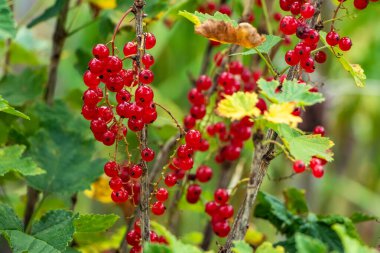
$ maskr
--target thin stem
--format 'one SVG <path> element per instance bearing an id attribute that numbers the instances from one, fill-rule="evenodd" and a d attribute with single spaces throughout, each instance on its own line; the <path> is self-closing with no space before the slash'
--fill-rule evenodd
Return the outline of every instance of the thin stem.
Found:
<path id="1" fill-rule="evenodd" d="M 269 61 L 271 60 L 269 60 L 256 48 L 254 48 L 254 49 L 263 61 L 264 61 L 272 75 L 276 78 L 278 75 L 276 71 L 274 70 L 273 66 Z"/>
<path id="2" fill-rule="evenodd" d="M 184 130 L 172 114 L 171 112 L 161 105 L 157 103 L 155 103 L 155 104 L 166 112 L 172 119 L 175 123 L 180 132 L 180 139 L 185 133 L 185 131 Z"/>
<path id="3" fill-rule="evenodd" d="M 312 54 L 313 54 L 324 49 L 330 47 L 328 46 L 324 46 L 320 47 L 310 52 Z"/>
<path id="4" fill-rule="evenodd" d="M 69 32 L 68 31 L 67 37 L 69 37 L 75 34 L 85 28 L 97 22 L 99 20 L 96 18 L 92 20 L 88 22 L 87 22 L 80 26 L 76 28 Z"/>
<path id="5" fill-rule="evenodd" d="M 343 4 L 343 1 L 340 1 L 339 5 L 337 7 L 334 12 L 332 19 L 331 30 L 335 29 L 334 28 L 334 26 L 336 19 L 337 15 Z"/>
<path id="6" fill-rule="evenodd" d="M 267 25 L 268 34 L 273 35 L 273 31 L 269 17 L 268 9 L 267 7 L 266 0 L 261 0 L 263 13 L 265 19 L 266 27 Z"/>
<path id="7" fill-rule="evenodd" d="M 114 55 L 115 51 L 115 41 L 116 35 L 120 28 L 120 27 L 124 20 L 127 16 L 132 10 L 134 8 L 130 7 L 123 15 L 122 17 L 115 28 L 114 31 L 111 42 L 112 48 L 112 55 Z"/>
<path id="8" fill-rule="evenodd" d="M 30 233 L 31 231 L 32 225 L 35 218 L 37 214 L 41 208 L 46 198 L 46 196 L 47 195 L 43 194 L 42 198 L 38 203 L 38 204 L 34 210 L 29 221 L 24 225 L 26 226 L 25 231 L 26 233 Z"/>

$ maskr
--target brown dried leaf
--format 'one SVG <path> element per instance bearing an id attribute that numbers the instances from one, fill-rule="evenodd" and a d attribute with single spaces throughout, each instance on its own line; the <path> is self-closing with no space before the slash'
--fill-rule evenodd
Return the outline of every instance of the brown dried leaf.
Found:
<path id="1" fill-rule="evenodd" d="M 229 23 L 222 21 L 218 21 L 210 19 L 195 27 L 195 32 L 211 40 L 227 44 L 236 44 L 246 48 L 254 48 L 262 44 L 266 39 L 264 35 L 260 35 L 255 27 L 248 23 L 241 23 L 236 27 Z"/>

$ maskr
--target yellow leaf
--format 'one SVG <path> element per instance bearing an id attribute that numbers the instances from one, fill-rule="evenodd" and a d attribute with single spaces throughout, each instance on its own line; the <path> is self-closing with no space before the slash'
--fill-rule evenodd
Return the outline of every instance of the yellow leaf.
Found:
<path id="1" fill-rule="evenodd" d="M 271 104 L 268 110 L 264 114 L 264 118 L 269 121 L 275 123 L 281 124 L 281 123 L 290 125 L 291 126 L 296 128 L 297 124 L 302 122 L 302 119 L 298 116 L 291 115 L 294 110 L 296 106 L 295 103 L 287 102 L 288 103 L 275 104 Z"/>
<path id="2" fill-rule="evenodd" d="M 91 185 L 91 190 L 87 190 L 83 193 L 88 197 L 97 200 L 100 202 L 105 203 L 113 203 L 113 202 L 111 198 L 111 191 L 109 185 L 109 181 L 106 177 L 102 176 L 95 182 Z"/>
<path id="3" fill-rule="evenodd" d="M 88 0 L 88 2 L 92 4 L 97 6 L 98 8 L 103 9 L 112 9 L 116 8 L 117 5 L 116 0 Z"/>
<path id="4" fill-rule="evenodd" d="M 256 247 L 260 245 L 265 239 L 265 238 L 264 234 L 250 227 L 250 229 L 249 227 L 245 236 L 244 240 L 251 245 Z"/>
<path id="5" fill-rule="evenodd" d="M 199 18 L 195 15 L 186 11 L 179 11 L 179 15 L 180 15 L 186 18 L 197 26 L 201 24 L 201 22 Z"/>
<path id="6" fill-rule="evenodd" d="M 252 117 L 256 115 L 256 117 L 260 115 L 260 110 L 256 106 L 258 101 L 258 97 L 256 93 L 237 92 L 232 95 L 227 95 L 224 99 L 219 102 L 217 107 L 216 112 L 219 116 L 229 118 L 232 120 L 239 120 L 246 116 Z"/>

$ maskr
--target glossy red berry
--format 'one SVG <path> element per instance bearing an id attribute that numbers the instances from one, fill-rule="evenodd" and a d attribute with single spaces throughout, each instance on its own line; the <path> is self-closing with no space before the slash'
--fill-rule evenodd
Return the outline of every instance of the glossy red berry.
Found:
<path id="1" fill-rule="evenodd" d="M 142 84 L 135 92 L 135 98 L 136 104 L 143 107 L 147 106 L 153 101 L 154 95 L 153 91 L 149 86 L 143 85 Z"/>
<path id="2" fill-rule="evenodd" d="M 154 75 L 152 71 L 148 69 L 147 69 L 140 71 L 139 78 L 140 82 L 144 84 L 148 84 L 152 83 L 154 79 Z"/>
<path id="3" fill-rule="evenodd" d="M 220 216 L 221 216 L 225 219 L 227 219 L 232 218 L 234 213 L 234 209 L 232 205 L 226 204 L 225 205 L 221 205 L 219 208 L 218 212 Z"/>
<path id="4" fill-rule="evenodd" d="M 186 199 L 189 203 L 193 204 L 197 202 L 200 198 L 200 196 L 202 192 L 202 190 L 200 186 L 196 184 L 193 184 L 188 187 L 186 195 Z"/>
<path id="5" fill-rule="evenodd" d="M 285 16 L 281 19 L 280 24 L 280 30 L 286 35 L 291 35 L 296 33 L 298 24 L 297 20 L 294 17 L 290 16 Z"/>
<path id="6" fill-rule="evenodd" d="M 107 58 L 109 55 L 109 50 L 107 46 L 103 44 L 98 44 L 93 48 L 92 52 L 94 56 L 95 57 L 101 60 Z"/>
<path id="7" fill-rule="evenodd" d="M 146 49 L 150 49 L 154 47 L 156 43 L 156 39 L 154 35 L 151 33 L 145 33 L 145 47 Z"/>
<path id="8" fill-rule="evenodd" d="M 319 125 L 320 126 L 316 126 L 313 131 L 314 134 L 318 134 L 322 136 L 323 136 L 325 135 L 325 131 L 324 127 Z"/>
<path id="9" fill-rule="evenodd" d="M 96 120 L 92 120 L 91 123 L 90 127 L 92 131 L 92 132 L 97 133 L 99 133 L 104 134 L 107 130 L 107 125 L 104 120 L 98 119 L 94 119 Z"/>
<path id="10" fill-rule="evenodd" d="M 90 88 L 95 88 L 100 84 L 100 80 L 97 75 L 93 73 L 89 70 L 85 72 L 83 76 L 83 80 L 86 86 L 88 86 Z"/>
<path id="11" fill-rule="evenodd" d="M 212 86 L 212 82 L 211 78 L 205 75 L 201 75 L 197 80 L 196 82 L 196 86 L 198 90 L 202 91 L 207 90 Z"/>
<path id="12" fill-rule="evenodd" d="M 315 13 L 315 9 L 313 5 L 310 3 L 304 3 L 301 7 L 300 13 L 303 18 L 308 19 L 312 17 L 313 17 L 314 13 Z"/>
<path id="13" fill-rule="evenodd" d="M 124 45 L 123 50 L 123 52 L 126 57 L 133 55 L 136 55 L 137 53 L 138 47 L 137 49 L 137 44 L 134 42 L 128 42 Z"/>
<path id="14" fill-rule="evenodd" d="M 340 36 L 334 31 L 330 31 L 326 36 L 326 42 L 331 46 L 335 46 L 339 43 L 340 39 Z"/>
<path id="15" fill-rule="evenodd" d="M 293 165 L 293 169 L 295 173 L 301 173 L 305 171 L 306 167 L 306 166 L 302 160 L 298 160 L 294 162 Z"/>
<path id="16" fill-rule="evenodd" d="M 315 157 L 314 157 L 310 160 L 309 165 L 309 167 L 312 169 L 319 165 L 323 165 L 321 164 L 321 160 Z"/>
<path id="17" fill-rule="evenodd" d="M 300 14 L 301 8 L 301 3 L 299 1 L 295 1 L 291 4 L 290 9 L 290 10 L 293 15 L 297 15 Z"/>
<path id="18" fill-rule="evenodd" d="M 114 177 L 118 175 L 118 166 L 116 162 L 114 161 L 111 161 L 107 162 L 104 166 L 104 173 L 109 177 Z"/>
<path id="19" fill-rule="evenodd" d="M 105 65 L 107 72 L 114 73 L 115 73 L 119 72 L 122 68 L 122 62 L 118 57 L 114 56 L 108 56 L 106 60 Z"/>
<path id="20" fill-rule="evenodd" d="M 196 179 L 200 182 L 204 183 L 210 181 L 212 177 L 213 173 L 212 169 L 209 167 L 204 165 L 200 165 L 202 166 L 199 166 L 196 172 Z"/>
<path id="21" fill-rule="evenodd" d="M 348 51 L 350 50 L 352 46 L 352 42 L 350 38 L 346 37 L 342 37 L 339 41 L 339 48 L 343 51 Z"/>
<path id="22" fill-rule="evenodd" d="M 109 182 L 109 185 L 112 190 L 116 191 L 120 190 L 123 186 L 123 182 L 121 178 L 117 176 L 114 177 L 113 176 Z"/>
<path id="23" fill-rule="evenodd" d="M 305 43 L 301 42 L 296 45 L 294 50 L 295 54 L 299 56 L 300 59 L 304 59 L 309 57 L 310 56 L 311 48 L 307 45 Z"/>
<path id="24" fill-rule="evenodd" d="M 125 102 L 129 102 L 131 98 L 131 96 L 130 92 L 124 89 L 120 90 L 116 95 L 116 99 L 119 104 Z"/>
<path id="25" fill-rule="evenodd" d="M 232 12 L 232 10 L 228 4 L 222 4 L 219 8 L 219 12 L 225 14 L 229 16 L 231 16 Z"/>
<path id="26" fill-rule="evenodd" d="M 238 75 L 242 74 L 244 65 L 239 61 L 233 61 L 231 62 L 230 62 L 229 66 L 229 70 L 232 74 L 237 75 Z"/>
<path id="27" fill-rule="evenodd" d="M 152 206 L 151 211 L 152 209 L 152 213 L 158 216 L 164 214 L 164 213 L 166 209 L 163 203 L 159 201 L 156 201 Z"/>
<path id="28" fill-rule="evenodd" d="M 299 63 L 300 59 L 299 57 L 294 50 L 289 50 L 285 55 L 285 60 L 288 65 L 293 66 L 297 65 Z"/>
<path id="29" fill-rule="evenodd" d="M 215 201 L 219 204 L 225 204 L 229 199 L 229 195 L 226 189 L 225 189 L 220 188 L 215 191 L 214 196 Z"/>
<path id="30" fill-rule="evenodd" d="M 197 148 L 199 146 L 201 138 L 201 135 L 199 131 L 197 130 L 190 130 L 186 133 L 185 138 L 186 144 L 193 148 Z"/>
<path id="31" fill-rule="evenodd" d="M 323 51 L 319 51 L 315 54 L 314 58 L 316 62 L 321 64 L 325 62 L 326 62 L 327 58 L 327 54 Z"/>
<path id="32" fill-rule="evenodd" d="M 231 229 L 228 223 L 224 221 L 222 222 L 218 222 L 213 225 L 213 229 L 217 236 L 222 237 L 222 238 L 227 236 L 229 233 Z"/>
<path id="33" fill-rule="evenodd" d="M 140 243 L 141 238 L 141 234 L 137 231 L 135 230 L 131 230 L 131 231 L 127 233 L 126 238 L 128 244 L 132 246 L 138 246 Z"/>
<path id="34" fill-rule="evenodd" d="M 129 170 L 129 174 L 132 178 L 137 179 L 141 177 L 143 173 L 142 167 L 139 165 L 133 165 Z"/>
<path id="35" fill-rule="evenodd" d="M 361 10 L 365 9 L 368 6 L 369 2 L 368 0 L 354 0 L 354 5 L 356 9 Z"/>
<path id="36" fill-rule="evenodd" d="M 215 215 L 218 210 L 219 206 L 218 205 L 215 201 L 209 201 L 211 202 L 207 202 L 205 206 L 205 211 L 208 215 L 212 216 Z"/>
<path id="37" fill-rule="evenodd" d="M 99 75 L 104 71 L 105 67 L 104 63 L 103 61 L 96 58 L 95 58 L 91 60 L 88 65 L 89 69 L 91 72 L 91 73 Z"/>
<path id="38" fill-rule="evenodd" d="M 168 190 L 164 188 L 159 188 L 156 193 L 156 199 L 161 202 L 163 202 L 167 200 L 169 195 Z"/>
<path id="39" fill-rule="evenodd" d="M 145 162 L 149 162 L 153 160 L 155 156 L 155 154 L 153 150 L 149 148 L 146 148 L 141 151 L 141 156 L 142 160 L 147 161 Z"/>
<path id="40" fill-rule="evenodd" d="M 317 165 L 312 168 L 312 174 L 315 176 L 313 177 L 319 178 L 323 177 L 324 173 L 324 169 L 322 165 Z"/>
<path id="41" fill-rule="evenodd" d="M 184 119 L 184 125 L 186 129 L 191 129 L 195 127 L 196 123 L 196 119 L 194 119 L 191 115 L 187 115 Z"/>
<path id="42" fill-rule="evenodd" d="M 111 199 L 116 203 L 120 203 L 124 202 L 128 200 L 128 192 L 126 190 L 122 189 L 121 190 L 115 191 L 113 191 L 111 195 Z"/>
<path id="43" fill-rule="evenodd" d="M 83 105 L 82 110 L 81 112 L 84 118 L 88 120 L 92 120 L 97 118 L 98 116 L 98 108 L 94 105 L 85 105 L 87 104 Z"/>
<path id="44" fill-rule="evenodd" d="M 174 174 L 170 173 L 165 177 L 164 181 L 165 183 L 168 187 L 173 187 L 177 182 L 177 178 Z"/>
<path id="45" fill-rule="evenodd" d="M 109 146 L 111 146 L 115 143 L 116 137 L 115 133 L 109 130 L 107 130 L 103 135 L 102 141 L 104 145 Z"/>
<path id="46" fill-rule="evenodd" d="M 142 63 L 144 64 L 145 68 L 150 68 L 155 62 L 154 58 L 153 56 L 149 54 L 145 54 L 142 58 Z"/>

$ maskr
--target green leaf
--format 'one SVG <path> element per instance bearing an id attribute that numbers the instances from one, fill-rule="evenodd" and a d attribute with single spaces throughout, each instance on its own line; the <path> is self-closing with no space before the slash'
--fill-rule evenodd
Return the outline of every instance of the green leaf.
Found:
<path id="1" fill-rule="evenodd" d="M 167 246 L 162 244 L 152 243 L 145 243 L 143 252 L 146 253 L 173 253 L 173 251 Z"/>
<path id="2" fill-rule="evenodd" d="M 1 204 L 0 202 L 0 231 L 3 230 L 21 230 L 23 229 L 23 225 L 21 221 L 16 214 L 13 209 L 9 206 L 5 204 Z"/>
<path id="3" fill-rule="evenodd" d="M 285 189 L 283 193 L 285 198 L 285 204 L 287 209 L 293 213 L 299 215 L 308 213 L 308 207 L 306 201 L 305 194 L 305 190 L 303 190 L 295 188 L 287 188 L 289 189 Z"/>
<path id="4" fill-rule="evenodd" d="M 0 94 L 2 94 L 5 99 L 12 102 L 12 105 L 17 106 L 21 106 L 30 101 L 35 101 L 39 97 L 41 97 L 47 78 L 47 72 L 45 67 L 39 67 L 41 68 L 31 69 L 29 68 L 24 70 L 22 73 L 15 75 L 8 75 L 0 81 Z M 17 92 L 14 91 L 17 90 Z"/>
<path id="5" fill-rule="evenodd" d="M 254 49 L 251 49 L 247 51 L 239 53 L 233 54 L 230 56 L 240 55 L 244 55 L 244 56 L 248 55 L 252 55 L 257 54 L 257 50 L 258 51 L 263 54 L 269 54 L 272 48 L 277 45 L 277 44 L 283 40 L 281 37 L 273 35 L 266 35 L 266 40 L 259 46 Z"/>
<path id="6" fill-rule="evenodd" d="M 86 139 L 78 133 L 65 131 L 60 128 L 54 128 L 54 124 L 52 128 L 39 130 L 36 134 L 29 139 L 31 146 L 30 154 L 39 165 L 46 170 L 46 174 L 37 176 L 27 177 L 28 183 L 34 188 L 47 193 L 65 193 L 70 194 L 90 188 L 91 183 L 95 181 L 102 173 L 102 160 L 91 160 L 94 149 L 94 141 Z M 80 147 L 80 152 L 77 151 Z"/>
<path id="7" fill-rule="evenodd" d="M 255 252 L 256 253 L 285 253 L 284 248 L 282 246 L 278 246 L 274 247 L 273 246 L 270 242 L 264 242 L 259 246 Z"/>
<path id="8" fill-rule="evenodd" d="M 203 233 L 194 231 L 192 232 L 190 232 L 182 236 L 181 235 L 181 239 L 184 243 L 189 244 L 196 245 L 200 245 L 202 242 L 204 237 Z"/>
<path id="9" fill-rule="evenodd" d="M 379 217 L 363 213 L 358 212 L 356 213 L 355 213 L 350 216 L 350 220 L 354 223 L 359 223 L 369 221 L 379 221 Z"/>
<path id="10" fill-rule="evenodd" d="M 170 5 L 168 1 L 166 0 L 152 0 L 148 2 L 147 3 L 145 9 L 144 7 L 145 14 L 146 12 L 149 16 L 154 18 L 155 17 L 161 12 L 167 11 Z"/>
<path id="11" fill-rule="evenodd" d="M 13 18 L 13 14 L 11 10 L 7 0 L 0 0 L 0 39 L 13 38 L 15 37 L 16 33 L 16 26 L 15 22 Z"/>
<path id="12" fill-rule="evenodd" d="M 308 253 L 326 253 L 327 251 L 327 249 L 325 245 L 320 241 L 309 236 L 304 235 L 300 233 L 297 233 L 295 237 L 297 252 Z"/>
<path id="13" fill-rule="evenodd" d="M 336 232 L 340 238 L 343 244 L 344 250 L 345 253 L 359 253 L 357 252 L 364 253 L 378 253 L 377 249 L 370 248 L 364 245 L 363 245 L 358 241 L 348 235 L 344 226 L 337 224 L 333 226 L 334 231 L 336 231 Z"/>
<path id="14" fill-rule="evenodd" d="M 196 247 L 192 245 L 185 244 L 181 241 L 179 240 L 173 235 L 163 226 L 156 222 L 152 221 L 151 224 L 154 230 L 160 235 L 164 236 L 166 240 L 167 240 L 169 244 L 169 248 L 171 249 L 173 253 L 179 252 L 194 253 L 202 253 L 202 251 Z"/>
<path id="15" fill-rule="evenodd" d="M 294 129 L 289 126 L 285 124 L 268 124 L 273 130 L 277 132 L 286 147 L 295 160 L 302 160 L 306 164 L 308 164 L 313 156 L 321 158 L 329 162 L 333 161 L 333 153 L 328 150 L 335 144 L 328 138 L 317 135 L 307 135 L 303 134 L 300 130 Z"/>
<path id="16" fill-rule="evenodd" d="M 361 87 L 361 88 L 365 86 L 366 78 L 364 71 L 360 65 L 356 64 L 352 64 L 344 57 L 344 53 L 337 47 L 332 48 L 332 47 L 327 44 L 326 37 L 326 32 L 321 31 L 320 34 L 321 41 L 325 44 L 336 57 L 335 58 L 340 62 L 344 69 L 350 73 L 353 78 L 355 82 L 356 86 Z"/>
<path id="17" fill-rule="evenodd" d="M 81 215 L 76 219 L 74 221 L 75 232 L 102 232 L 112 227 L 119 218 L 119 216 L 112 214 L 100 215 L 102 214 L 83 214 L 85 215 Z"/>
<path id="18" fill-rule="evenodd" d="M 323 94 L 316 92 L 310 92 L 311 86 L 306 84 L 300 84 L 295 80 L 286 80 L 282 83 L 280 92 L 276 92 L 276 89 L 280 86 L 279 82 L 275 80 L 271 81 L 267 81 L 261 78 L 258 82 L 259 87 L 262 91 L 260 93 L 266 97 L 269 101 L 276 103 L 293 102 L 300 106 L 309 106 L 314 104 L 319 103 L 324 101 Z"/>
<path id="19" fill-rule="evenodd" d="M 8 242 L 11 248 L 13 253 L 24 253 L 26 252 L 31 253 L 61 253 L 61 251 L 55 248 L 47 243 L 32 236 L 17 230 L 2 230 L 4 231 L 0 231 Z"/>
<path id="20" fill-rule="evenodd" d="M 234 241 L 233 244 L 232 252 L 237 253 L 252 253 L 253 251 L 253 250 L 250 245 L 243 241 Z"/>
<path id="21" fill-rule="evenodd" d="M 0 176 L 3 176 L 9 172 L 12 171 L 18 172 L 22 175 L 27 176 L 43 174 L 45 171 L 38 167 L 36 163 L 29 157 L 26 158 L 22 158 L 22 154 L 25 152 L 26 147 L 22 145 L 7 146 L 9 147 L 0 148 Z"/>
<path id="22" fill-rule="evenodd" d="M 76 216 L 72 212 L 63 210 L 54 210 L 50 211 L 43 216 L 41 218 L 37 223 L 33 224 L 31 234 L 36 238 L 46 242 L 50 245 L 59 250 L 64 251 L 71 241 L 74 233 L 74 228 L 73 221 Z"/>
<path id="23" fill-rule="evenodd" d="M 54 4 L 48 8 L 41 14 L 32 20 L 27 26 L 29 28 L 30 28 L 42 22 L 54 17 L 58 15 L 58 14 L 62 9 L 64 5 L 65 1 L 57 0 L 56 0 Z"/>
<path id="24" fill-rule="evenodd" d="M 2 96 L 0 96 L 0 112 L 3 112 L 9 114 L 29 120 L 30 118 L 26 115 L 21 112 L 18 111 L 9 105 L 8 101 L 2 98 Z"/>
<path id="25" fill-rule="evenodd" d="M 353 222 L 347 217 L 339 215 L 329 215 L 327 216 L 320 216 L 319 219 L 319 223 L 323 223 L 326 224 L 331 227 L 332 225 L 336 224 L 340 224 L 344 226 L 348 234 L 352 237 L 358 240 L 361 240 L 359 235 Z"/>
<path id="26" fill-rule="evenodd" d="M 254 211 L 254 217 L 265 219 L 272 223 L 281 233 L 286 234 L 294 234 L 297 228 L 297 223 L 301 221 L 301 219 L 293 214 L 287 210 L 284 204 L 275 197 L 263 192 L 259 192 L 258 197 L 258 203 Z"/>
<path id="27" fill-rule="evenodd" d="M 185 11 L 179 11 L 179 15 L 184 17 L 196 25 L 196 26 L 201 24 L 207 20 L 211 20 L 210 19 L 217 21 L 222 21 L 228 23 L 229 23 L 233 26 L 237 28 L 238 24 L 234 19 L 233 21 L 228 15 L 220 13 L 221 12 L 215 12 L 214 15 L 207 14 L 201 13 L 197 11 L 193 13 L 192 13 Z"/>

